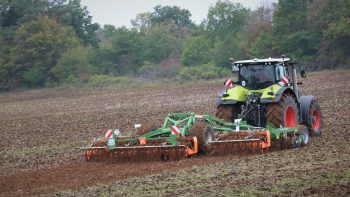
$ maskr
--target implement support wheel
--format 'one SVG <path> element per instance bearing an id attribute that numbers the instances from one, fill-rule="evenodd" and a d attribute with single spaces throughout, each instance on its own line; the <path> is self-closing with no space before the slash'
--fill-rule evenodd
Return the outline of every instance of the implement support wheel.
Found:
<path id="1" fill-rule="evenodd" d="M 209 153 L 211 149 L 211 144 L 209 143 L 213 140 L 214 136 L 214 133 L 212 128 L 208 122 L 196 122 L 192 127 L 190 131 L 190 136 L 196 136 L 198 141 L 198 144 L 199 152 L 204 153 Z"/>
<path id="2" fill-rule="evenodd" d="M 292 143 L 293 141 L 293 147 L 295 148 L 304 147 L 302 146 L 307 146 L 310 142 L 311 138 L 310 137 L 309 132 L 306 126 L 302 125 L 298 128 L 299 135 L 294 136 Z"/>

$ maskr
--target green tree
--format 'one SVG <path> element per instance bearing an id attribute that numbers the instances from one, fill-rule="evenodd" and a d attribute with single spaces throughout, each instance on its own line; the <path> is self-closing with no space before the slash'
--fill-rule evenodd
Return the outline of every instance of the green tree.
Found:
<path id="1" fill-rule="evenodd" d="M 307 61 L 312 60 L 317 52 L 317 45 L 320 41 L 319 38 L 313 29 L 318 28 L 313 25 L 311 20 L 310 13 L 311 0 L 279 0 L 276 10 L 273 17 L 273 24 L 270 30 L 266 31 L 259 36 L 252 45 L 250 51 L 252 56 L 258 57 L 277 56 L 284 54 L 291 58 Z"/>
<path id="2" fill-rule="evenodd" d="M 265 33 L 269 31 L 271 29 L 272 25 L 272 21 L 274 9 L 275 7 L 271 4 L 266 3 L 261 5 L 257 9 L 250 12 L 245 25 L 243 32 L 245 36 L 245 53 L 252 53 L 257 53 L 256 49 L 256 44 L 252 45 L 253 43 L 257 41 L 258 43 L 258 37 L 259 39 L 259 45 L 261 45 L 263 41 L 267 45 L 270 40 L 266 40 L 266 36 L 261 36 L 260 38 L 260 35 Z M 259 51 L 260 55 L 261 54 L 265 53 L 263 51 Z M 264 50 L 268 50 L 270 49 L 265 47 Z M 256 54 L 253 54 L 253 56 L 257 57 Z M 270 52 L 266 52 L 267 55 Z"/>
<path id="3" fill-rule="evenodd" d="M 10 55 L 9 62 L 7 62 L 7 66 L 10 70 L 13 80 L 17 83 L 24 83 L 30 86 L 43 86 L 49 80 L 56 80 L 49 72 L 52 67 L 56 65 L 58 60 L 64 52 L 68 49 L 78 45 L 79 42 L 73 30 L 58 24 L 55 20 L 43 17 L 40 17 L 35 20 L 22 24 L 16 31 L 14 37 L 14 46 L 10 51 Z"/>
<path id="4" fill-rule="evenodd" d="M 206 64 L 196 65 L 189 67 L 182 67 L 177 77 L 177 80 L 199 80 L 203 79 L 205 80 L 219 78 L 224 76 L 227 72 L 228 71 L 224 69 L 216 66 L 215 65 L 213 62 L 210 62 Z"/>
<path id="5" fill-rule="evenodd" d="M 276 11 L 274 15 L 273 22 L 272 33 L 275 45 L 276 52 L 280 54 L 285 53 L 289 56 L 293 58 L 304 59 L 309 59 L 312 55 L 316 53 L 315 45 L 317 44 L 313 38 L 309 30 L 308 21 L 308 16 L 311 0 L 280 0 Z"/>
<path id="6" fill-rule="evenodd" d="M 57 79 L 59 83 L 68 83 L 81 82 L 85 82 L 89 79 L 92 68 L 91 64 L 89 62 L 89 54 L 88 50 L 84 47 L 83 46 L 79 46 L 77 47 L 68 49 L 62 56 L 59 60 L 57 64 L 50 71 L 55 78 L 56 79 Z"/>
<path id="7" fill-rule="evenodd" d="M 82 40 L 85 45 L 91 45 L 97 47 L 98 39 L 95 32 L 99 29 L 99 25 L 96 23 L 92 23 L 92 17 L 89 13 L 86 6 L 83 7 L 80 0 L 69 0 L 67 4 L 65 0 L 58 0 L 58 2 L 50 7 L 48 13 L 50 17 L 55 18 L 59 22 L 64 25 L 71 26 L 73 27 L 76 34 Z"/>
<path id="8" fill-rule="evenodd" d="M 8 27 L 20 25 L 22 23 L 30 21 L 34 19 L 39 15 L 43 16 L 47 15 L 47 11 L 50 6 L 51 5 L 57 2 L 59 0 L 47 1 L 41 0 L 37 1 L 19 0 L 13 0 L 11 1 L 7 0 L 3 0 L 1 1 L 0 2 L 0 10 L 1 26 L 4 27 Z"/>
<path id="9" fill-rule="evenodd" d="M 151 15 L 151 21 L 152 25 L 156 25 L 157 24 L 173 22 L 174 23 L 179 27 L 189 26 L 193 25 L 192 21 L 190 20 L 191 14 L 188 10 L 184 9 L 179 8 L 181 7 L 175 6 L 166 6 L 162 7 L 161 5 L 157 5 L 159 6 L 154 7 L 154 11 Z"/>
<path id="10" fill-rule="evenodd" d="M 117 29 L 115 34 L 112 38 L 112 48 L 113 54 L 116 58 L 117 71 L 121 74 L 125 74 L 136 71 L 138 66 L 142 65 L 144 53 L 143 50 L 143 42 L 139 34 L 136 30 L 129 30 L 124 27 Z"/>
<path id="11" fill-rule="evenodd" d="M 99 49 L 94 50 L 94 51 L 90 60 L 90 61 L 93 66 L 92 70 L 94 74 L 104 74 L 109 75 L 116 76 L 120 74 L 117 66 L 118 58 L 114 53 L 111 47 L 107 47 L 103 46 L 104 47 L 99 47 Z"/>
<path id="12" fill-rule="evenodd" d="M 229 68 L 228 67 L 230 66 L 229 58 L 232 57 L 236 59 L 238 58 L 241 59 L 247 58 L 246 54 L 243 53 L 242 48 L 242 41 L 244 41 L 243 36 L 241 35 L 237 35 L 237 36 L 225 39 L 224 41 L 218 40 L 215 43 L 213 49 L 213 59 L 216 66 Z"/>
<path id="13" fill-rule="evenodd" d="M 350 2 L 346 0 L 340 0 L 336 1 L 332 0 L 326 0 L 324 4 L 321 8 L 317 15 L 315 23 L 320 36 L 322 39 L 318 47 L 317 57 L 316 59 L 318 64 L 314 67 L 321 68 L 327 68 L 329 69 L 335 66 L 341 66 L 349 69 L 350 59 L 350 45 L 345 43 L 350 43 Z"/>
<path id="14" fill-rule="evenodd" d="M 5 63 L 7 58 L 6 56 L 7 46 L 6 48 L 7 42 L 3 39 L 2 32 L 3 34 L 1 26 L 0 29 L 0 91 L 2 90 L 6 90 L 12 88 L 13 84 L 11 80 L 9 69 L 7 67 Z"/>
<path id="15" fill-rule="evenodd" d="M 264 32 L 263 34 L 262 32 L 252 44 L 249 50 L 250 50 L 250 57 L 253 58 L 260 58 L 273 57 L 275 56 L 275 52 L 273 49 L 274 45 L 273 47 L 272 34 L 269 32 Z"/>
<path id="16" fill-rule="evenodd" d="M 131 23 L 133 27 L 134 28 L 141 32 L 145 32 L 146 31 L 150 28 L 152 24 L 151 20 L 152 14 L 149 12 L 143 12 L 145 13 L 141 13 L 137 14 L 136 18 L 132 20 L 131 19 Z"/>
<path id="17" fill-rule="evenodd" d="M 210 31 L 213 38 L 217 37 L 221 40 L 223 40 L 227 37 L 231 37 L 242 31 L 245 23 L 245 21 L 248 15 L 249 10 L 244 7 L 238 3 L 234 4 L 227 0 L 223 1 L 219 0 L 215 5 L 210 7 L 208 12 L 207 19 L 207 29 Z"/>
<path id="18" fill-rule="evenodd" d="M 107 48 L 112 46 L 111 41 L 111 39 L 116 32 L 116 27 L 112 25 L 104 25 L 102 29 L 99 29 L 96 33 L 98 40 L 99 40 L 98 47 Z"/>
<path id="19" fill-rule="evenodd" d="M 1 25 L 3 28 L 3 32 L 2 32 L 5 37 L 5 39 L 11 42 L 12 42 L 13 37 L 17 27 L 23 23 L 30 21 L 34 19 L 38 16 L 41 15 L 45 15 L 45 6 L 47 6 L 47 2 L 43 1 L 38 1 L 16 0 L 12 1 L 2 0 L 4 1 L 0 1 L 0 17 Z"/>
<path id="20" fill-rule="evenodd" d="M 187 66 L 190 65 L 196 65 L 208 63 L 212 58 L 212 52 L 211 43 L 209 39 L 207 37 L 203 36 L 198 36 L 196 37 L 192 37 L 187 39 L 184 43 L 182 54 L 181 58 L 182 64 Z"/>
<path id="21" fill-rule="evenodd" d="M 171 58 L 176 58 L 176 59 L 180 58 L 181 52 L 181 50 L 182 40 L 174 35 L 174 28 L 176 31 L 176 27 L 171 23 L 167 23 L 169 24 L 164 24 L 154 25 L 146 34 L 144 39 L 145 43 L 146 51 L 145 50 L 146 55 L 146 59 L 152 62 L 157 62 L 157 63 L 164 59 Z"/>
<path id="22" fill-rule="evenodd" d="M 245 46 L 241 43 L 246 40 L 243 34 L 245 24 L 250 12 L 249 10 L 238 3 L 233 3 L 227 0 L 222 1 L 220 0 L 215 5 L 210 7 L 208 12 L 207 19 L 205 25 L 213 44 L 213 59 L 216 66 L 229 66 L 228 58 L 231 57 L 239 58 L 243 58 L 246 56 L 242 53 Z"/>
<path id="23" fill-rule="evenodd" d="M 88 11 L 86 7 L 81 6 L 80 0 L 69 0 L 67 3 L 67 0 L 35 0 L 31 1 L 25 0 L 15 0 L 11 1 L 0 1 L 0 14 L 1 26 L 6 28 L 5 33 L 7 39 L 12 41 L 13 36 L 15 31 L 21 24 L 29 22 L 35 19 L 40 16 L 42 17 L 46 16 L 54 19 L 63 25 L 69 26 L 73 27 L 76 34 L 82 40 L 85 45 L 90 45 L 97 46 L 98 40 L 96 36 L 96 32 L 99 28 L 99 25 L 96 23 L 92 23 L 92 16 L 90 16 Z"/>

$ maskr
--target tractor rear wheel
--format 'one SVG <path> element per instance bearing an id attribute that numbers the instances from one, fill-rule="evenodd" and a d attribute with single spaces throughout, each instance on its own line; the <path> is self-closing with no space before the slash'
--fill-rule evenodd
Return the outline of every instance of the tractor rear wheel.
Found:
<path id="1" fill-rule="evenodd" d="M 190 132 L 190 136 L 196 136 L 198 141 L 198 144 L 199 152 L 204 153 L 209 153 L 211 148 L 210 143 L 213 139 L 214 137 L 214 133 L 212 128 L 208 122 L 197 122 L 191 127 Z"/>
<path id="2" fill-rule="evenodd" d="M 321 130 L 323 123 L 323 115 L 322 115 L 320 107 L 317 101 L 316 100 L 312 100 L 310 107 L 310 112 L 308 118 L 309 119 L 306 124 L 307 127 L 311 134 L 318 136 L 321 135 Z"/>
<path id="3" fill-rule="evenodd" d="M 234 119 L 237 118 L 239 113 L 240 107 L 238 104 L 229 104 L 225 105 L 221 104 L 223 105 L 218 105 L 217 108 L 216 117 L 224 120 L 230 122 L 234 122 Z"/>
<path id="4" fill-rule="evenodd" d="M 268 105 L 266 114 L 267 122 L 272 123 L 275 127 L 279 128 L 280 126 L 285 127 L 296 127 L 298 124 L 298 110 L 296 102 L 293 96 L 289 94 L 283 94 L 279 102 Z"/>

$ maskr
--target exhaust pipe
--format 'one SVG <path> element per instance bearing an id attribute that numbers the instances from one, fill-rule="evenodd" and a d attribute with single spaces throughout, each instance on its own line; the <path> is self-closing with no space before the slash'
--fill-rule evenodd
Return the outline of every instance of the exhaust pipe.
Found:
<path id="1" fill-rule="evenodd" d="M 296 69 L 294 65 L 292 65 L 292 72 L 293 70 L 292 74 L 293 86 L 293 90 L 297 98 L 299 99 L 299 95 L 297 82 Z"/>

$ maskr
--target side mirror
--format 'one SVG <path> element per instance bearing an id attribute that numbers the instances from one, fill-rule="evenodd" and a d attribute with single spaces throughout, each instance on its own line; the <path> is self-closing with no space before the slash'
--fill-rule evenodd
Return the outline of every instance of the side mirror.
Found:
<path id="1" fill-rule="evenodd" d="M 300 74 L 302 78 L 306 78 L 305 66 L 303 65 L 301 65 L 300 70 Z"/>

